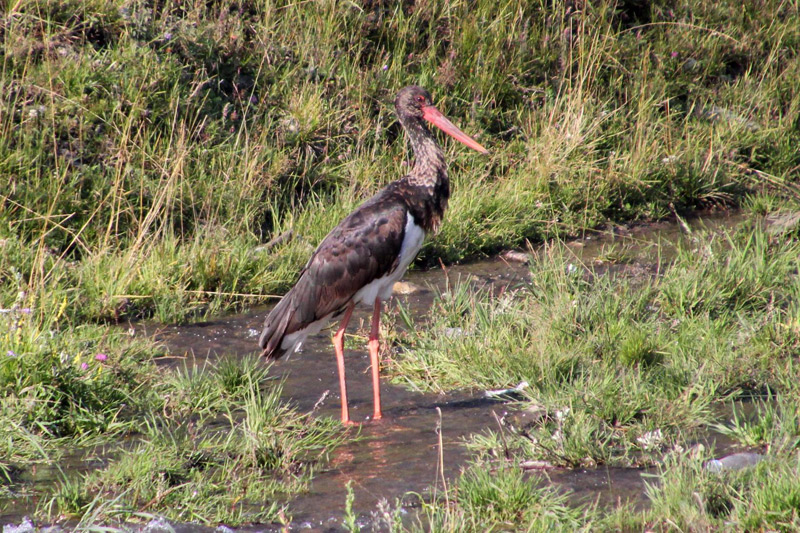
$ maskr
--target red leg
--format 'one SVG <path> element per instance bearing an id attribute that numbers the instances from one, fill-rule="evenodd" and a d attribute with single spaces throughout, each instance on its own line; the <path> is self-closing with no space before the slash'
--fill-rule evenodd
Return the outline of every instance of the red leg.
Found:
<path id="1" fill-rule="evenodd" d="M 351 303 L 346 310 L 339 327 L 333 338 L 333 342 L 336 355 L 341 394 L 341 419 L 343 424 L 348 425 L 352 424 L 349 417 L 345 371 L 343 345 L 344 347 L 344 334 L 355 305 Z"/>
<path id="2" fill-rule="evenodd" d="M 374 410 L 373 419 L 377 420 L 382 418 L 380 395 L 380 378 L 379 345 L 379 327 L 381 308 L 381 299 L 375 298 L 369 341 L 368 343 L 372 370 L 373 394 Z"/>

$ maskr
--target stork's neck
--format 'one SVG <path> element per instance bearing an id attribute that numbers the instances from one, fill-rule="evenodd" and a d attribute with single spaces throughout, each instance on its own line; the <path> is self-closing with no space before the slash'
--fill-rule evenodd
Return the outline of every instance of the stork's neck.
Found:
<path id="1" fill-rule="evenodd" d="M 414 216 L 415 222 L 428 231 L 436 231 L 440 224 L 447 206 L 450 193 L 446 162 L 441 148 L 432 134 L 421 119 L 417 119 L 405 117 L 401 115 L 401 121 L 408 135 L 414 152 L 415 160 L 412 170 L 407 176 L 398 182 L 410 213 Z"/>
<path id="2" fill-rule="evenodd" d="M 435 138 L 421 119 L 414 118 L 405 120 L 401 117 L 401 121 L 410 139 L 415 159 L 413 167 L 407 178 L 411 185 L 434 189 L 440 189 L 448 184 L 447 167 L 442 150 Z"/>

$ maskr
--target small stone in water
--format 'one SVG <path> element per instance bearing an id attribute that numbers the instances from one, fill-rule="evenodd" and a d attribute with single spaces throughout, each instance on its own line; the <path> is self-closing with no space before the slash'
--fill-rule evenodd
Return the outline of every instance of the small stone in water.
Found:
<path id="1" fill-rule="evenodd" d="M 3 533 L 33 533 L 35 530 L 35 528 L 28 517 L 26 516 L 19 525 L 7 524 L 3 526 Z"/>
<path id="2" fill-rule="evenodd" d="M 175 529 L 164 517 L 159 517 L 152 520 L 142 529 L 142 533 L 175 533 Z"/>
<path id="3" fill-rule="evenodd" d="M 737 453 L 718 459 L 709 460 L 706 464 L 705 469 L 711 472 L 734 471 L 753 466 L 765 458 L 763 454 L 748 452 Z"/>
<path id="4" fill-rule="evenodd" d="M 510 262 L 515 262 L 525 264 L 529 263 L 530 259 L 529 255 L 525 253 L 513 250 L 509 250 L 502 253 L 501 256 L 504 259 Z"/>
<path id="5" fill-rule="evenodd" d="M 553 464 L 546 461 L 538 460 L 527 460 L 529 461 L 524 461 L 519 464 L 520 468 L 524 470 L 541 470 L 554 468 Z"/>
<path id="6" fill-rule="evenodd" d="M 408 282 L 398 281 L 393 286 L 393 293 L 395 294 L 406 295 L 415 293 L 420 291 L 422 288 L 412 283 Z"/>
<path id="7" fill-rule="evenodd" d="M 456 327 L 446 328 L 443 332 L 445 337 L 450 338 L 455 338 L 464 337 L 468 335 L 462 328 Z"/>
<path id="8" fill-rule="evenodd" d="M 541 406 L 533 404 L 524 409 L 510 413 L 507 419 L 511 426 L 521 428 L 528 428 L 540 423 L 547 417 L 547 411 Z"/>

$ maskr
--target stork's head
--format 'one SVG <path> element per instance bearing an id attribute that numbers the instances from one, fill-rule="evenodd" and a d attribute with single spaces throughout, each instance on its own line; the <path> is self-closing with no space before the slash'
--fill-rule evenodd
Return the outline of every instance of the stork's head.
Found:
<path id="1" fill-rule="evenodd" d="M 476 141 L 464 133 L 447 119 L 434 105 L 430 93 L 422 87 L 412 85 L 404 88 L 399 92 L 395 100 L 396 112 L 404 124 L 414 120 L 419 121 L 423 119 L 432 124 L 460 142 L 482 153 L 489 153 L 486 149 Z"/>

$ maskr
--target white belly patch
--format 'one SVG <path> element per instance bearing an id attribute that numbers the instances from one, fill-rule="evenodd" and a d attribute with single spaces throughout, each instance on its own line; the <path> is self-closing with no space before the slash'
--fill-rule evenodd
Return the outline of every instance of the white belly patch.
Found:
<path id="1" fill-rule="evenodd" d="M 421 248 L 425 237 L 425 231 L 416 223 L 414 218 L 411 214 L 407 213 L 404 237 L 401 247 L 399 259 L 397 267 L 386 275 L 371 282 L 358 291 L 354 297 L 354 302 L 372 306 L 377 298 L 384 300 L 388 299 L 391 295 L 394 283 L 400 280 Z"/>

